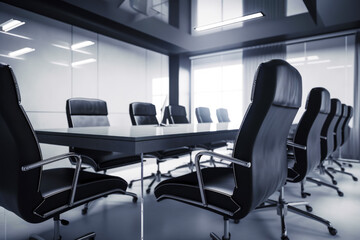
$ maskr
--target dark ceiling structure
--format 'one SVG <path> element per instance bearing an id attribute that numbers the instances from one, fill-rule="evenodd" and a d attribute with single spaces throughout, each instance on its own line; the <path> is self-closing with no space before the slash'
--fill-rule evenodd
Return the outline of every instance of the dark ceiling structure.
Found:
<path id="1" fill-rule="evenodd" d="M 169 24 L 151 16 L 143 15 L 139 18 L 136 14 L 142 14 L 125 10 L 120 7 L 124 0 L 40 0 L 1 0 L 1 1 L 42 15 L 105 35 L 142 47 L 168 55 L 180 54 L 193 55 L 234 49 L 238 48 L 289 40 L 323 34 L 360 28 L 359 0 L 303 0 L 309 12 L 287 17 L 281 13 L 284 8 L 284 0 L 243 0 L 244 9 L 257 9 L 265 14 L 264 19 L 247 22 L 241 27 L 205 34 L 191 34 L 191 0 L 169 0 Z M 276 17 L 272 16 L 274 12 L 278 13 Z"/>

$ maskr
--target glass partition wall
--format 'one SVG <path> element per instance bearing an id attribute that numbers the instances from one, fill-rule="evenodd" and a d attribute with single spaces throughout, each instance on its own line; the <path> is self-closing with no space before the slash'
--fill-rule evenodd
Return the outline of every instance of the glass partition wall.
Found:
<path id="1" fill-rule="evenodd" d="M 142 48 L 83 29 L 4 4 L 0 2 L 0 62 L 8 64 L 12 67 L 17 78 L 22 98 L 22 104 L 34 128 L 64 128 L 68 126 L 65 111 L 66 99 L 73 97 L 99 98 L 107 101 L 110 124 L 114 126 L 131 126 L 129 114 L 129 102 L 150 102 L 155 104 L 160 118 L 160 110 L 169 91 L 168 56 Z M 110 196 L 104 201 L 95 201 L 89 211 L 93 218 L 106 219 L 106 212 L 113 215 L 110 219 L 122 219 L 119 213 L 124 217 L 125 225 L 115 222 L 106 224 L 110 231 L 102 231 L 110 236 L 131 236 L 135 239 L 140 239 L 141 228 L 140 219 L 140 201 L 134 205 L 129 198 L 118 196 Z M 24 239 L 24 233 L 39 233 L 50 239 L 52 235 L 53 226 L 52 219 L 41 224 L 29 224 L 22 220 L 12 213 L 1 209 L 0 214 L 0 239 Z M 131 166 L 108 171 L 108 174 L 117 174 L 129 182 L 140 177 L 140 164 L 135 164 Z M 61 147 L 53 145 L 41 144 L 41 148 L 44 158 L 65 153 L 69 151 L 67 147 Z M 81 215 L 81 207 L 63 215 L 75 226 L 82 223 L 86 217 Z M 66 160 L 55 165 L 62 166 L 71 166 Z M 140 191 L 140 184 L 136 184 L 132 190 L 136 192 Z M 13 27 L 9 29 L 3 26 L 10 22 Z M 153 162 L 149 160 L 146 164 L 151 164 L 149 171 L 152 171 Z M 111 239 L 100 234 L 99 239 Z M 66 233 L 67 229 L 61 226 L 61 231 Z M 80 235 L 82 227 L 78 227 L 80 231 L 74 235 Z M 92 230 L 96 231 L 96 226 L 93 226 Z"/>
<path id="2" fill-rule="evenodd" d="M 297 41 L 296 43 L 287 43 L 266 45 L 210 55 L 198 56 L 192 58 L 191 102 L 192 110 L 192 122 L 197 123 L 194 112 L 196 107 L 209 107 L 212 114 L 212 120 L 217 123 L 216 113 L 216 109 L 222 107 L 228 109 L 230 120 L 240 123 L 250 102 L 252 83 L 256 69 L 260 63 L 276 58 L 286 60 L 300 71 L 303 79 L 303 101 L 302 106 L 295 119 L 295 122 L 299 121 L 304 109 L 307 96 L 310 90 L 315 87 L 324 87 L 329 90 L 332 98 L 337 98 L 343 103 L 354 106 L 354 77 L 355 35 L 342 36 L 312 40 Z M 353 130 L 350 137 L 353 138 L 355 133 Z M 348 152 L 352 152 L 345 146 Z"/>

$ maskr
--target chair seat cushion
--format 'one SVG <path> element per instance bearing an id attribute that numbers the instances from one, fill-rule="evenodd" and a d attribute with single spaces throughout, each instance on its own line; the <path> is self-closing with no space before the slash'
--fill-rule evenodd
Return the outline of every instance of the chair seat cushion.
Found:
<path id="1" fill-rule="evenodd" d="M 113 168 L 124 166 L 141 162 L 141 160 L 140 156 L 137 156 L 123 157 L 123 154 L 118 152 L 113 152 L 93 150 L 89 149 L 76 148 L 75 147 L 74 152 L 83 156 L 82 160 L 85 164 L 89 165 L 95 169 L 95 171 L 100 171 Z"/>
<path id="2" fill-rule="evenodd" d="M 196 147 L 201 148 L 208 150 L 212 150 L 217 148 L 226 147 L 227 145 L 226 141 L 214 141 L 216 142 L 211 142 L 206 144 L 202 144 L 196 145 Z"/>
<path id="3" fill-rule="evenodd" d="M 71 168 L 58 168 L 54 169 L 44 170 L 42 173 L 40 187 L 40 191 L 44 199 L 41 205 L 36 209 L 36 213 L 43 214 L 47 212 L 67 205 L 69 201 L 72 183 L 75 169 Z M 86 202 L 90 199 L 95 199 L 114 192 L 123 193 L 126 191 L 128 184 L 123 178 L 108 175 L 95 173 L 84 171 L 80 171 L 75 197 L 75 202 L 82 201 Z M 80 204 L 80 203 L 74 206 L 74 207 Z"/>
<path id="4" fill-rule="evenodd" d="M 202 171 L 205 188 L 205 194 L 209 205 L 228 211 L 235 214 L 240 208 L 238 204 L 232 199 L 235 183 L 234 176 L 232 168 L 222 168 L 218 167 L 216 168 L 207 168 L 200 170 Z M 164 198 L 168 198 L 184 202 L 189 204 L 198 206 L 223 215 L 228 215 L 214 209 L 202 206 L 201 199 L 196 171 L 182 176 L 163 181 L 157 185 L 154 192 L 157 199 L 160 200 Z"/>

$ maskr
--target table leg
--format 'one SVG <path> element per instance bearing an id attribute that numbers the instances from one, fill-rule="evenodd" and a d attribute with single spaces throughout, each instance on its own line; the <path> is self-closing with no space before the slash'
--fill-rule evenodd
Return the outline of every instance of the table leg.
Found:
<path id="1" fill-rule="evenodd" d="M 144 200 L 143 177 L 143 153 L 140 154 L 141 160 L 141 240 L 144 240 L 144 231 L 143 233 L 144 225 L 144 214 L 143 216 L 144 208 Z"/>

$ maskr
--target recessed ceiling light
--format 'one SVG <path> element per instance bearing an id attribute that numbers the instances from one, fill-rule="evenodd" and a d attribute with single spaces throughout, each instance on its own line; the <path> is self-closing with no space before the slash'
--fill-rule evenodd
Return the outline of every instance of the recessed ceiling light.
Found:
<path id="1" fill-rule="evenodd" d="M 195 26 L 194 30 L 199 31 L 207 30 L 228 25 L 237 23 L 253 19 L 262 17 L 265 15 L 261 12 L 257 12 L 259 13 L 256 13 L 240 17 L 219 22 L 207 25 L 196 27 Z"/>
<path id="2" fill-rule="evenodd" d="M 2 31 L 6 32 L 18 27 L 26 23 L 24 22 L 22 22 L 18 20 L 11 19 L 5 22 L 0 25 L 2 29 Z"/>
<path id="3" fill-rule="evenodd" d="M 15 57 L 31 52 L 35 51 L 35 49 L 33 48 L 26 47 L 21 49 L 8 53 L 10 54 L 7 54 L 11 57 Z"/>
<path id="4" fill-rule="evenodd" d="M 90 41 L 82 41 L 84 42 L 77 43 L 72 45 L 71 48 L 73 50 L 79 49 L 82 48 L 93 45 L 94 44 L 95 44 L 94 42 Z"/>
<path id="5" fill-rule="evenodd" d="M 81 61 L 74 62 L 70 65 L 74 66 L 72 67 L 82 65 L 94 62 L 96 62 L 96 59 L 92 58 L 88 58 L 90 59 L 81 60 Z"/>

